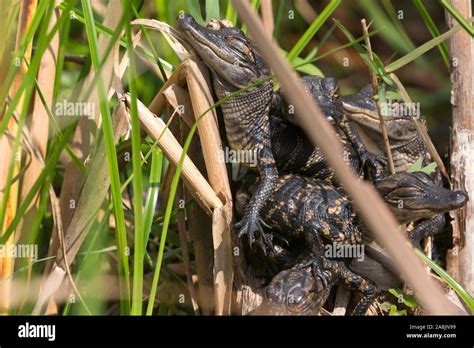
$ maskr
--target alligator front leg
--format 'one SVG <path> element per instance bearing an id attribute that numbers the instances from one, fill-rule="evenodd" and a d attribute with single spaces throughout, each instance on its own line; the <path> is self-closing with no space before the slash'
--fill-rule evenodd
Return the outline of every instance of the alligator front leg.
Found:
<path id="1" fill-rule="evenodd" d="M 366 170 L 371 180 L 375 183 L 382 179 L 386 176 L 387 165 L 387 161 L 385 157 L 378 154 L 373 153 L 369 151 L 363 142 L 358 131 L 353 123 L 349 120 L 346 120 L 341 123 L 340 127 L 345 134 L 353 145 L 360 159 L 362 164 L 362 168 Z"/>
<path id="2" fill-rule="evenodd" d="M 424 220 L 418 223 L 416 223 L 414 229 L 408 234 L 409 238 L 412 242 L 415 247 L 418 247 L 423 239 L 427 237 L 432 236 L 442 231 L 445 225 L 446 221 L 444 214 L 438 214 L 430 219 Z"/>
<path id="3" fill-rule="evenodd" d="M 276 164 L 269 145 L 262 148 L 257 156 L 258 162 L 257 166 L 260 174 L 260 180 L 253 196 L 250 200 L 245 210 L 245 214 L 239 223 L 235 224 L 238 230 L 238 237 L 241 237 L 247 234 L 251 247 L 258 238 L 258 243 L 266 255 L 266 250 L 273 248 L 271 241 L 263 231 L 262 225 L 266 225 L 261 218 L 260 213 L 261 208 L 268 199 L 276 185 L 278 178 L 278 172 L 276 168 Z"/>

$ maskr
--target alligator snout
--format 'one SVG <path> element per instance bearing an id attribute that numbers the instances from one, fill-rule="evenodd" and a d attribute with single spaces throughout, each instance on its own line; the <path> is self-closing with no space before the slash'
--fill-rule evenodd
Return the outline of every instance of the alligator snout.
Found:
<path id="1" fill-rule="evenodd" d="M 457 207 L 461 207 L 466 204 L 469 199 L 467 195 L 464 191 L 458 190 L 460 191 L 457 191 L 453 192 L 453 205 L 455 205 Z"/>

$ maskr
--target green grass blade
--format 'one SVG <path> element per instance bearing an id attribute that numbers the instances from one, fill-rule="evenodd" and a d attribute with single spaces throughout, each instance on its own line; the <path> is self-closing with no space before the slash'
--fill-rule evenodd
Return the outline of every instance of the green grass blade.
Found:
<path id="1" fill-rule="evenodd" d="M 103 126 L 103 133 L 106 149 L 107 160 L 111 182 L 112 197 L 114 206 L 118 246 L 119 268 L 119 278 L 121 293 L 121 306 L 122 314 L 128 314 L 130 311 L 130 301 L 129 268 L 128 261 L 127 248 L 126 229 L 124 219 L 124 214 L 122 205 L 120 185 L 120 178 L 114 139 L 112 123 L 107 97 L 103 81 L 99 70 L 100 66 L 100 61 L 95 23 L 90 2 L 86 0 L 82 0 L 82 4 L 88 40 L 93 67 L 98 77 L 96 86 L 98 93 L 101 115 Z"/>
<path id="2" fill-rule="evenodd" d="M 314 36 L 337 8 L 341 4 L 341 0 L 331 0 L 330 2 L 318 16 L 313 22 L 310 26 L 293 47 L 286 58 L 292 63 L 298 57 Z"/>
<path id="3" fill-rule="evenodd" d="M 445 8 L 460 25 L 472 36 L 470 37 L 474 36 L 474 28 L 454 7 L 446 0 L 440 0 L 441 5 Z"/>
<path id="4" fill-rule="evenodd" d="M 151 169 L 150 168 L 149 187 L 147 197 L 145 205 L 145 210 L 143 227 L 144 231 L 143 233 L 144 237 L 144 251 L 145 253 L 147 243 L 149 238 L 153 221 L 154 214 L 156 207 L 158 199 L 160 187 L 163 161 L 163 153 L 160 148 L 157 150 L 152 150 Z"/>
<path id="5" fill-rule="evenodd" d="M 207 23 L 215 18 L 216 20 L 220 19 L 220 13 L 219 0 L 206 0 L 205 2 L 206 22 Z"/>
<path id="6" fill-rule="evenodd" d="M 199 0 L 186 0 L 186 2 L 189 12 L 200 25 L 205 26 L 206 24 L 202 16 L 201 8 Z"/>
<path id="7" fill-rule="evenodd" d="M 404 53 L 408 52 L 415 47 L 411 45 L 405 41 L 400 33 L 397 29 L 392 23 L 387 15 L 378 3 L 371 0 L 362 0 L 358 2 L 368 16 L 368 22 L 373 20 L 376 27 L 380 30 L 380 34 L 384 39 L 388 43 L 396 50 Z"/>
<path id="8" fill-rule="evenodd" d="M 471 311 L 474 312 L 474 299 L 469 293 L 466 289 L 465 289 L 453 278 L 443 269 L 421 251 L 418 249 L 416 249 L 416 252 L 427 265 L 453 288 L 459 296 L 460 296 Z"/>
<path id="9" fill-rule="evenodd" d="M 279 38 L 280 36 L 282 19 L 283 13 L 285 9 L 285 6 L 286 2 L 284 1 L 278 1 L 278 5 L 276 13 L 275 22 L 274 32 L 274 36 L 275 38 Z"/>
<path id="10" fill-rule="evenodd" d="M 225 18 L 232 22 L 232 23 L 235 27 L 237 24 L 237 14 L 233 6 L 232 5 L 231 1 L 228 1 L 227 6 Z"/>
<path id="11" fill-rule="evenodd" d="M 422 0 L 413 0 L 415 6 L 420 13 L 424 22 L 427 27 L 433 38 L 440 36 L 440 33 L 437 27 L 429 13 L 424 5 Z M 443 42 L 438 45 L 438 47 L 444 62 L 447 68 L 449 69 L 449 57 L 448 48 L 445 42 Z"/>
<path id="12" fill-rule="evenodd" d="M 401 58 L 390 64 L 385 68 L 386 73 L 394 72 L 395 71 L 416 59 L 421 56 L 428 51 L 437 46 L 444 41 L 450 37 L 455 33 L 461 29 L 461 26 L 456 26 L 448 31 L 433 39 L 423 44 L 417 48 Z"/>
<path id="13" fill-rule="evenodd" d="M 129 59 L 128 79 L 130 94 L 130 106 L 131 126 L 132 148 L 133 186 L 134 218 L 134 256 L 132 304 L 131 314 L 136 315 L 142 315 L 143 279 L 143 263 L 144 259 L 143 232 L 143 208 L 142 195 L 143 189 L 142 180 L 141 157 L 141 143 L 140 124 L 138 116 L 136 78 L 136 62 L 135 51 L 133 47 L 131 25 L 130 26 L 131 17 L 125 23 L 125 29 L 127 45 L 127 51 Z M 123 4 L 125 11 L 131 13 L 133 12 L 131 0 L 125 0 Z"/>
<path id="14" fill-rule="evenodd" d="M 367 65 L 376 75 L 380 75 L 380 72 L 377 68 L 372 60 L 368 57 L 367 52 L 362 46 L 359 42 L 359 40 L 356 40 L 352 35 L 338 20 L 334 20 L 335 24 L 339 28 L 349 41 L 350 44 L 353 45 L 356 50 Z"/>

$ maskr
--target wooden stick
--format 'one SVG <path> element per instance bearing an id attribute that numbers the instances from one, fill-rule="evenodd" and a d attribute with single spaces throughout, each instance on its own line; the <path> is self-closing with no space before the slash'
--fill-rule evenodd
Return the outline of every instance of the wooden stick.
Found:
<path id="1" fill-rule="evenodd" d="M 451 176 L 454 190 L 465 190 L 470 195 L 470 199 L 464 207 L 450 213 L 453 218 L 453 249 L 448 251 L 447 262 L 447 269 L 450 274 L 466 287 L 468 292 L 474 293 L 474 203 L 472 194 L 474 190 L 474 118 L 472 114 L 474 107 L 474 87 L 473 83 L 474 67 L 474 41 L 466 31 L 460 30 L 452 36 L 448 43 L 451 62 L 451 80 L 452 84 L 451 103 L 453 107 L 451 149 Z M 451 0 L 450 2 L 464 18 L 472 18 L 472 0 Z M 456 22 L 451 16 L 447 14 L 447 20 L 449 28 L 455 26 Z"/>

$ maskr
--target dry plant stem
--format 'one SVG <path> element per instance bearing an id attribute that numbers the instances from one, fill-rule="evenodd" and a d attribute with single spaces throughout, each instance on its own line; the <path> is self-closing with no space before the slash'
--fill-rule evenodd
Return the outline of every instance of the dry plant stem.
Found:
<path id="1" fill-rule="evenodd" d="M 283 87 L 287 92 L 288 101 L 296 106 L 296 112 L 304 128 L 308 130 L 308 137 L 318 145 L 348 193 L 372 232 L 393 258 L 402 276 L 414 290 L 418 298 L 428 313 L 440 315 L 445 314 L 456 314 L 455 310 L 439 288 L 428 276 L 425 272 L 421 261 L 410 248 L 406 238 L 398 229 L 397 222 L 373 187 L 357 180 L 342 160 L 341 147 L 331 126 L 324 117 L 318 107 L 306 92 L 301 82 L 285 61 L 272 42 L 271 38 L 266 35 L 261 23 L 246 1 L 233 0 L 234 6 L 247 26 L 266 61 L 275 73 Z M 313 130 L 318 128 L 319 132 Z"/>
<path id="2" fill-rule="evenodd" d="M 447 262 L 447 270 L 455 278 L 472 294 L 474 291 L 474 204 L 472 194 L 474 190 L 474 119 L 472 113 L 474 109 L 474 86 L 473 82 L 474 70 L 474 41 L 465 30 L 461 30 L 453 35 L 448 43 L 451 65 L 451 81 L 452 85 L 451 102 L 453 109 L 452 121 L 451 156 L 451 177 L 454 190 L 463 190 L 470 194 L 470 199 L 464 207 L 450 213 L 453 218 L 453 249 L 448 251 Z M 472 18 L 472 0 L 451 0 L 450 2 L 464 18 Z M 448 26 L 452 27 L 457 23 L 451 16 L 447 15 Z"/>
<path id="3" fill-rule="evenodd" d="M 375 102 L 380 122 L 380 127 L 382 131 L 385 148 L 386 153 L 388 161 L 390 173 L 395 175 L 395 169 L 391 150 L 389 142 L 387 130 L 385 124 L 384 116 L 382 115 L 379 101 Z M 368 27 L 365 19 L 362 19 L 361 21 L 363 33 L 366 36 L 365 41 L 367 48 L 368 54 L 371 61 L 374 62 L 373 51 L 372 53 L 371 43 L 370 39 L 368 35 Z M 379 86 L 378 82 L 377 77 L 373 71 L 370 68 L 369 70 L 371 78 L 371 82 L 374 96 L 379 94 Z"/>
<path id="4" fill-rule="evenodd" d="M 41 148 L 39 148 L 29 130 L 25 127 L 22 131 L 25 146 L 27 150 L 36 161 L 40 172 L 45 168 L 44 155 Z M 66 247 L 64 241 L 64 232 L 62 224 L 59 203 L 59 201 L 52 185 L 50 185 L 49 190 L 53 219 L 59 235 L 62 250 L 65 255 Z M 76 286 L 67 261 L 65 256 L 65 263 L 66 272 L 69 278 L 71 286 L 80 300 L 84 305 L 87 311 L 90 313 L 81 295 Z M 17 117 L 14 113 L 15 120 L 18 121 Z M 31 274 L 31 269 L 29 271 L 29 277 Z M 31 258 L 29 261 L 31 267 Z"/>
<path id="5" fill-rule="evenodd" d="M 186 234 L 186 227 L 185 214 L 184 209 L 180 209 L 177 215 L 177 224 L 184 265 L 188 290 L 190 294 L 192 306 L 195 314 L 198 315 L 200 314 L 196 295 L 195 290 L 192 279 L 192 275 L 190 266 L 190 262 L 188 246 L 188 242 Z M 179 209 L 180 202 L 184 200 L 183 190 L 182 185 L 179 185 L 176 197 L 176 202 Z"/>
<path id="6" fill-rule="evenodd" d="M 50 77 L 56 75 L 56 67 L 57 55 L 59 47 L 59 33 L 57 32 L 52 39 L 48 48 L 42 57 L 37 78 L 38 85 L 41 91 L 49 109 L 52 110 L 53 102 L 54 79 Z M 31 141 L 38 148 L 40 157 L 44 160 L 46 155 L 46 151 L 49 134 L 49 119 L 47 110 L 43 104 L 39 93 L 36 91 L 34 97 L 34 105 L 30 120 L 30 124 L 29 128 L 32 137 Z M 23 178 L 21 196 L 23 201 L 41 173 L 43 167 L 36 158 L 32 155 L 32 161 Z M 28 243 L 30 232 L 30 227 L 33 222 L 39 203 L 39 194 L 37 194 L 18 227 L 22 243 Z M 54 9 L 48 26 L 48 31 L 52 29 L 56 23 L 59 16 L 59 9 Z"/>
<path id="7" fill-rule="evenodd" d="M 0 167 L 0 187 L 4 188 L 7 182 L 10 163 L 14 160 L 12 178 L 20 172 L 20 161 L 15 158 L 18 155 L 13 153 L 13 141 L 9 142 L 6 136 L 0 137 L 0 152 L 2 156 Z M 18 25 L 15 48 L 17 52 L 22 40 L 33 18 L 37 3 L 37 0 L 23 0 L 20 5 Z M 0 193 L 0 201 L 3 205 L 4 200 L 8 201 L 4 222 L 4 226 L 0 226 L 2 235 L 13 219 L 16 213 L 20 186 L 18 182 L 11 184 L 9 195 L 6 198 L 3 193 Z M 20 60 L 20 66 L 9 93 L 10 98 L 16 95 L 19 86 L 27 70 L 27 67 L 24 60 L 30 61 L 31 55 L 31 42 L 26 50 L 24 58 Z M 9 301 L 11 289 L 11 281 L 9 280 L 0 285 L 0 315 L 8 313 L 9 307 Z M 0 281 L 10 276 L 14 269 L 14 259 L 11 257 L 4 257 L 0 259 Z M 15 120 L 11 119 L 8 124 L 7 129 L 12 135 L 16 135 L 19 130 Z M 10 238 L 6 241 L 5 246 L 7 249 L 18 237 L 17 233 L 13 233 Z M 24 93 L 19 103 L 20 107 L 24 104 Z"/>
<path id="8" fill-rule="evenodd" d="M 318 14 L 317 13 L 309 2 L 308 0 L 298 0 L 294 2 L 295 9 L 296 8 L 301 16 L 302 16 L 306 23 L 310 25 L 316 19 Z"/>
<path id="9" fill-rule="evenodd" d="M 262 18 L 263 24 L 267 33 L 271 36 L 273 36 L 274 26 L 273 10 L 272 5 L 272 0 L 262 0 L 261 3 L 261 8 Z"/>
<path id="10" fill-rule="evenodd" d="M 214 266 L 213 244 L 209 234 L 212 229 L 212 223 L 209 216 L 205 212 L 199 205 L 194 202 L 187 208 L 187 215 L 189 234 L 193 243 L 196 263 L 196 267 L 198 282 L 199 302 L 202 315 L 211 315 L 214 311 L 214 293 L 213 286 L 214 282 L 213 271 Z M 179 113 L 185 122 L 182 126 L 185 134 L 194 122 L 193 110 L 190 98 L 187 91 L 175 84 L 173 84 L 162 92 L 165 97 L 168 104 Z M 188 155 L 203 175 L 207 177 L 207 173 L 204 162 L 202 150 L 198 138 L 194 137 L 189 147 Z M 191 196 L 190 192 L 186 189 L 185 197 Z M 179 108 L 180 104 L 184 108 Z M 170 164 L 170 168 L 175 166 Z M 168 187 L 171 185 L 168 181 Z M 179 110 L 183 111 L 181 114 Z"/>
<path id="11" fill-rule="evenodd" d="M 162 120 L 149 111 L 139 100 L 138 102 L 138 110 L 140 121 L 145 130 L 155 141 L 160 137 L 159 145 L 168 159 L 176 166 L 183 150 L 179 143 Z M 198 201 L 202 208 L 206 210 L 210 215 L 215 208 L 222 208 L 223 204 L 207 181 L 187 155 L 184 161 L 182 172 L 183 178 L 189 188 L 192 192 L 194 198 Z M 124 97 L 129 100 L 129 94 Z"/>
<path id="12" fill-rule="evenodd" d="M 443 162 L 434 145 L 429 135 L 425 126 L 421 123 L 419 119 L 415 117 L 413 120 L 418 133 L 420 134 L 429 152 L 433 159 L 437 164 L 442 174 L 449 180 L 450 180 Z M 394 73 L 391 73 L 390 76 L 396 84 L 401 96 L 403 101 L 407 103 L 411 103 L 411 99 L 408 94 L 404 87 L 398 78 Z"/>
<path id="13" fill-rule="evenodd" d="M 232 245 L 230 233 L 232 226 L 232 196 L 226 166 L 220 156 L 222 149 L 222 142 L 219 134 L 216 111 L 212 109 L 203 116 L 198 126 L 199 137 L 207 170 L 207 175 L 210 185 L 224 203 L 221 213 L 213 213 L 213 228 L 212 232 L 214 249 L 214 268 L 215 286 L 216 315 L 230 315 L 233 275 Z M 187 62 L 187 83 L 196 121 L 213 103 L 210 80 L 207 69 L 202 62 L 191 58 Z M 214 221 L 221 218 L 225 221 Z"/>

